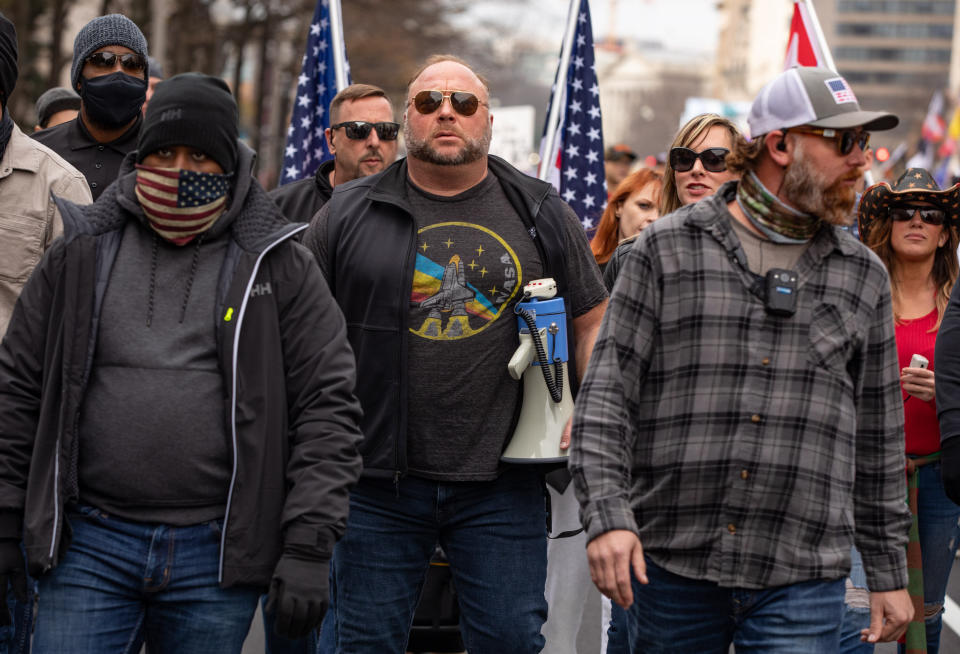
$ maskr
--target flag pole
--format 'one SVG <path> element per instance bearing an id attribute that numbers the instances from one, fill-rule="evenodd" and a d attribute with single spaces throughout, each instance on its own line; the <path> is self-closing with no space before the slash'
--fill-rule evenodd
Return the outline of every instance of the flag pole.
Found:
<path id="1" fill-rule="evenodd" d="M 544 155 L 539 167 L 539 179 L 546 181 L 549 173 L 549 168 L 556 157 L 555 143 L 557 130 L 559 126 L 560 111 L 565 98 L 566 92 L 565 84 L 572 51 L 578 16 L 579 0 L 570 0 L 567 25 L 561 51 L 560 61 L 555 78 L 553 98 L 549 111 L 546 134 L 544 135 L 545 145 L 543 149 Z"/>
<path id="2" fill-rule="evenodd" d="M 342 90 L 348 85 L 345 61 L 345 49 L 343 31 L 341 7 L 340 0 L 329 0 L 329 4 L 330 26 L 336 84 L 338 92 Z"/>
<path id="3" fill-rule="evenodd" d="M 804 0 L 804 4 L 811 19 L 820 51 L 823 57 L 823 64 L 832 71 L 837 71 L 832 55 L 828 46 L 814 6 L 812 0 Z"/>

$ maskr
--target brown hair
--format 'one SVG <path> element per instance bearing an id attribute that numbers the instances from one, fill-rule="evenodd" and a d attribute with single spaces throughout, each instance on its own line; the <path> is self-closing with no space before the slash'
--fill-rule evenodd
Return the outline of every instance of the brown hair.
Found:
<path id="1" fill-rule="evenodd" d="M 719 125 L 727 129 L 730 134 L 733 152 L 739 143 L 744 141 L 737 127 L 728 119 L 716 114 L 706 113 L 695 116 L 680 128 L 670 148 L 681 147 L 690 147 L 712 127 Z M 678 196 L 674 170 L 671 165 L 668 156 L 664 173 L 660 205 L 660 216 L 666 215 L 682 207 Z"/>
<path id="2" fill-rule="evenodd" d="M 931 332 L 938 331 L 948 304 L 952 289 L 958 277 L 958 259 L 956 254 L 959 240 L 955 229 L 946 223 L 943 228 L 947 238 L 943 246 L 936 250 L 931 274 L 936 290 L 935 301 L 937 312 L 937 321 Z M 867 245 L 877 255 L 888 269 L 895 323 L 901 322 L 899 310 L 901 303 L 901 297 L 899 285 L 899 261 L 891 245 L 892 221 L 886 216 L 882 216 L 870 229 L 867 239 Z"/>
<path id="3" fill-rule="evenodd" d="M 330 124 L 336 124 L 338 121 L 340 108 L 344 103 L 370 97 L 382 97 L 389 102 L 389 99 L 385 91 L 379 87 L 367 84 L 351 84 L 337 93 L 332 100 L 329 107 L 330 119 Z"/>
<path id="4" fill-rule="evenodd" d="M 658 187 L 654 195 L 654 203 L 658 205 L 662 178 L 651 169 L 642 169 L 629 175 L 618 185 L 609 199 L 590 245 L 593 253 L 598 264 L 606 263 L 611 257 L 619 242 L 619 218 L 615 215 L 630 195 L 644 188 L 649 184 L 656 183 Z"/>
<path id="5" fill-rule="evenodd" d="M 451 54 L 435 54 L 428 57 L 419 69 L 412 75 L 407 84 L 407 92 L 409 96 L 409 89 L 412 84 L 427 68 L 433 65 L 444 62 L 453 62 L 461 65 L 468 69 L 478 78 L 487 94 L 489 95 L 489 83 L 486 77 L 479 73 L 473 66 L 463 59 Z"/>
<path id="6" fill-rule="evenodd" d="M 726 158 L 726 162 L 728 170 L 742 176 L 744 173 L 756 170 L 759 164 L 760 159 L 765 149 L 764 143 L 766 135 L 760 135 L 749 142 L 742 138 L 737 141 Z"/>

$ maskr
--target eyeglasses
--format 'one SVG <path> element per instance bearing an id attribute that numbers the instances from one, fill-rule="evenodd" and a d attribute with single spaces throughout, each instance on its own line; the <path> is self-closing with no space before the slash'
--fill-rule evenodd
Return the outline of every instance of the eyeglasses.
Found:
<path id="1" fill-rule="evenodd" d="M 683 147 L 675 147 L 670 150 L 669 158 L 670 164 L 675 172 L 686 172 L 692 169 L 698 159 L 702 162 L 703 168 L 707 171 L 717 173 L 726 171 L 725 157 L 729 153 L 729 149 L 721 147 L 709 148 L 698 153 L 691 149 Z"/>
<path id="2" fill-rule="evenodd" d="M 384 122 L 372 123 L 364 121 L 349 121 L 330 126 L 332 130 L 343 128 L 348 139 L 355 140 L 366 140 L 370 134 L 372 129 L 376 130 L 377 135 L 380 140 L 388 141 L 397 140 L 400 124 L 393 122 Z"/>
<path id="3" fill-rule="evenodd" d="M 893 221 L 904 222 L 912 220 L 915 215 L 918 215 L 924 223 L 935 226 L 940 226 L 945 222 L 946 216 L 944 211 L 940 209 L 909 207 L 902 207 L 898 208 L 890 208 L 888 214 Z"/>
<path id="4" fill-rule="evenodd" d="M 141 72 L 145 70 L 146 66 L 146 62 L 145 58 L 138 54 L 132 53 L 125 53 L 121 54 L 106 51 L 102 52 L 96 52 L 87 57 L 86 61 L 98 68 L 114 68 L 118 58 L 123 69 L 130 72 Z"/>
<path id="5" fill-rule="evenodd" d="M 453 110 L 464 116 L 472 116 L 477 110 L 481 103 L 475 94 L 465 91 L 452 91 L 427 90 L 418 92 L 411 101 L 418 112 L 425 115 L 431 114 L 440 108 L 444 99 L 449 97 Z"/>
<path id="6" fill-rule="evenodd" d="M 870 139 L 870 134 L 865 131 L 853 129 L 839 130 L 825 128 L 797 127 L 789 129 L 802 133 L 822 136 L 823 138 L 834 140 L 838 150 L 841 155 L 847 155 L 852 151 L 855 144 L 860 146 L 861 151 L 866 149 Z M 783 132 L 785 136 L 788 130 L 784 128 Z"/>

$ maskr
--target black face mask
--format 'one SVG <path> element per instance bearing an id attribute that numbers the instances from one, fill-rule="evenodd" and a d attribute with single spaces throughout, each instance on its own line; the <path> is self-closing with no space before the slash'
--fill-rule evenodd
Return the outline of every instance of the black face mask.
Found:
<path id="1" fill-rule="evenodd" d="M 88 118 L 97 125 L 109 129 L 123 127 L 134 119 L 140 112 L 145 99 L 148 86 L 147 80 L 131 76 L 119 71 L 112 74 L 81 80 L 81 97 L 84 110 Z"/>

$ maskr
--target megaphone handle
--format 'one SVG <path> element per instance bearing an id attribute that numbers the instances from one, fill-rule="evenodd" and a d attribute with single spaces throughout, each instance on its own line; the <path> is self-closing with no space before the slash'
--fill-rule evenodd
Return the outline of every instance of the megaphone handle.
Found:
<path id="1" fill-rule="evenodd" d="M 532 340 L 527 334 L 521 334 L 520 339 L 520 344 L 512 356 L 507 365 L 510 376 L 514 379 L 518 381 L 522 378 L 523 373 L 530 364 L 533 359 L 534 353 L 534 348 Z"/>

